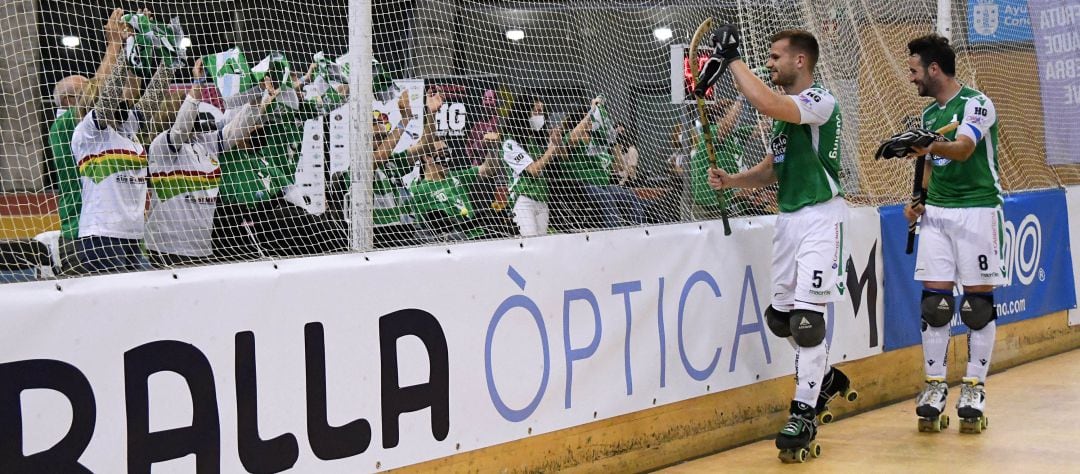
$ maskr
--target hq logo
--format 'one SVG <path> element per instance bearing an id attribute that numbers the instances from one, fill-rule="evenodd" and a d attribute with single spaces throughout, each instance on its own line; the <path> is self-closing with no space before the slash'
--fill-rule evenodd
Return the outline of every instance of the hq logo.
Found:
<path id="1" fill-rule="evenodd" d="M 1004 221 L 1004 237 L 1002 258 L 1003 272 L 1008 278 L 1007 286 L 1018 282 L 1026 286 L 1031 284 L 1037 276 L 1039 281 L 1044 281 L 1046 277 L 1044 269 L 1040 267 L 1042 248 L 1042 229 L 1040 220 L 1033 214 L 1027 214 L 1017 226 L 1011 221 Z"/>

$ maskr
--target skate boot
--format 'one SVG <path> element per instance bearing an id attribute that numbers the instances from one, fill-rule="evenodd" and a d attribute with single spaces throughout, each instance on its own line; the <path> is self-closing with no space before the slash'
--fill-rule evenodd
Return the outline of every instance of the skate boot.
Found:
<path id="1" fill-rule="evenodd" d="M 828 372 L 824 376 L 822 380 L 821 389 L 815 410 L 818 414 L 817 419 L 820 424 L 827 424 L 832 422 L 834 418 L 834 414 L 828 409 L 828 404 L 837 397 L 841 397 L 850 402 L 854 402 L 858 397 L 858 392 L 852 389 L 849 378 L 842 372 L 834 367 L 830 367 Z"/>
<path id="2" fill-rule="evenodd" d="M 980 433 L 988 427 L 988 418 L 984 415 L 985 399 L 985 395 L 984 384 L 978 382 L 978 378 L 964 378 L 962 381 L 960 397 L 957 404 L 957 413 L 960 420 L 960 432 L 976 434 Z"/>
<path id="3" fill-rule="evenodd" d="M 934 377 L 927 377 L 925 386 L 917 397 L 916 404 L 916 412 L 919 417 L 918 426 L 920 432 L 938 432 L 949 427 L 949 417 L 942 413 L 947 398 L 948 388 L 944 378 Z"/>
<path id="4" fill-rule="evenodd" d="M 789 419 L 776 437 L 775 444 L 779 451 L 779 459 L 785 463 L 804 463 L 808 457 L 820 457 L 822 449 L 819 443 L 815 440 L 817 429 L 814 409 L 810 405 L 792 400 Z"/>

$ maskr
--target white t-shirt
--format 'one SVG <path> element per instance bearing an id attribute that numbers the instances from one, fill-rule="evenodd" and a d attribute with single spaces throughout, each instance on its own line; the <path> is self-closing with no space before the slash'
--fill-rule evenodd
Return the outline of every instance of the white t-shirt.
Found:
<path id="1" fill-rule="evenodd" d="M 511 182 L 509 186 L 510 192 L 516 196 L 516 186 L 526 168 L 535 161 L 522 146 L 514 139 L 508 139 L 503 142 L 501 149 L 503 161 L 508 165 L 511 170 Z"/>
<path id="2" fill-rule="evenodd" d="M 166 131 L 158 135 L 151 144 L 149 150 L 149 169 L 152 193 L 151 198 L 151 212 L 147 221 L 146 248 L 163 253 L 193 257 L 206 257 L 212 254 L 211 236 L 220 180 L 220 170 L 217 157 L 222 150 L 221 132 L 217 131 L 195 135 L 190 142 L 177 145 L 171 143 L 170 132 Z"/>
<path id="3" fill-rule="evenodd" d="M 72 154 L 79 172 L 83 205 L 79 222 L 79 237 L 100 236 L 128 239 L 142 239 L 144 231 L 144 216 L 147 188 L 147 161 L 143 145 L 109 127 L 100 130 L 94 120 L 95 111 L 90 111 L 76 127 L 71 142 Z"/>

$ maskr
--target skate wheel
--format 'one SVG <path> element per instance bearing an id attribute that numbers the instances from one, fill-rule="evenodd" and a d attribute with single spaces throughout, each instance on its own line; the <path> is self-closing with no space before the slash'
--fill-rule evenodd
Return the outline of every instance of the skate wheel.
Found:
<path id="1" fill-rule="evenodd" d="M 963 433 L 972 434 L 978 434 L 982 432 L 984 427 L 983 417 L 979 418 L 963 419 L 962 418 L 960 431 Z"/>
<path id="2" fill-rule="evenodd" d="M 849 402 L 853 402 L 857 400 L 859 396 L 858 392 L 854 390 L 850 389 L 844 393 L 845 399 Z"/>
<path id="3" fill-rule="evenodd" d="M 936 418 L 920 418 L 918 421 L 918 428 L 920 432 L 939 432 L 947 428 L 949 424 L 949 419 L 947 415 L 941 415 Z"/>
<path id="4" fill-rule="evenodd" d="M 779 452 L 778 458 L 784 463 L 803 463 L 806 461 L 809 451 L 804 448 L 798 448 L 796 449 L 786 449 Z"/>
<path id="5" fill-rule="evenodd" d="M 985 415 L 982 419 L 982 426 L 984 430 L 987 428 L 988 428 L 988 417 L 985 417 Z"/>
<path id="6" fill-rule="evenodd" d="M 825 410 L 818 415 L 818 421 L 822 424 L 828 424 L 834 421 L 834 416 L 832 412 L 828 410 Z"/>
<path id="7" fill-rule="evenodd" d="M 815 441 L 812 441 L 809 446 L 809 453 L 812 458 L 819 458 L 822 453 L 822 449 L 821 444 Z"/>

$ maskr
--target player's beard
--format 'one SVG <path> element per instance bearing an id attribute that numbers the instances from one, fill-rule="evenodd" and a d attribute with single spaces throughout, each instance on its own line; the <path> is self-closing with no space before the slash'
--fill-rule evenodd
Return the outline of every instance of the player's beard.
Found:
<path id="1" fill-rule="evenodd" d="M 916 82 L 917 89 L 918 93 L 921 97 L 935 97 L 937 93 L 937 87 L 930 83 L 927 78 L 922 79 Z"/>
<path id="2" fill-rule="evenodd" d="M 795 73 L 787 74 L 778 68 L 773 70 L 770 76 L 771 82 L 776 86 L 786 89 L 795 83 L 796 77 Z"/>

